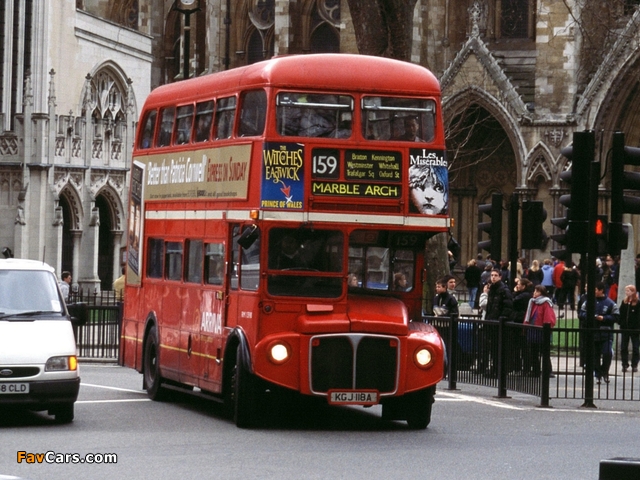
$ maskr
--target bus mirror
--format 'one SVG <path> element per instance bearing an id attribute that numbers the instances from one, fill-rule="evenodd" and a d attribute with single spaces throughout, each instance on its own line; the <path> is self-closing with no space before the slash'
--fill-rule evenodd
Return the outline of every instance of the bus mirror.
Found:
<path id="1" fill-rule="evenodd" d="M 238 240 L 238 244 L 244 249 L 249 248 L 257 239 L 259 235 L 259 230 L 257 225 L 254 224 L 244 229 Z"/>

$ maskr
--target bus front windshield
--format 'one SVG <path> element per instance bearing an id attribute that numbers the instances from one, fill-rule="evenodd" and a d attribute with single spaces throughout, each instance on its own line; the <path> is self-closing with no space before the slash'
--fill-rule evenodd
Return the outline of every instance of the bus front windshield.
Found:
<path id="1" fill-rule="evenodd" d="M 342 293 L 344 244 L 344 234 L 336 230 L 320 230 L 301 228 L 272 228 L 269 233 L 268 270 L 268 293 L 277 296 L 297 296 L 327 298 L 338 298 Z"/>

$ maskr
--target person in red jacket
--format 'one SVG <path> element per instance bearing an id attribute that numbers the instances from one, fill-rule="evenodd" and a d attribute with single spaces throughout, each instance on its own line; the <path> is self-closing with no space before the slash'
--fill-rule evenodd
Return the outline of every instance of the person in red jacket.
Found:
<path id="1" fill-rule="evenodd" d="M 553 327 L 556 323 L 556 316 L 553 307 L 553 303 L 551 299 L 546 296 L 546 288 L 541 285 L 537 285 L 534 289 L 533 297 L 529 302 L 528 308 L 525 315 L 524 324 L 542 326 L 548 323 Z M 540 358 L 541 354 L 543 337 L 541 329 L 533 329 L 531 328 L 526 330 L 528 353 L 524 367 L 524 371 L 535 376 L 539 376 L 541 372 L 541 363 Z M 543 360 L 548 364 L 551 373 L 551 361 L 549 357 Z"/>
<path id="2" fill-rule="evenodd" d="M 561 276 L 564 271 L 565 267 L 565 262 L 560 260 L 554 267 L 552 276 L 555 293 L 555 300 L 557 303 L 557 297 L 559 292 L 562 287 L 562 281 Z"/>

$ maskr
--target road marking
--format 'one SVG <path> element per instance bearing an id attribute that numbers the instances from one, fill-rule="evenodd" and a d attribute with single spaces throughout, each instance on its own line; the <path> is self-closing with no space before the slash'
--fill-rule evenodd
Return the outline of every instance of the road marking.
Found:
<path id="1" fill-rule="evenodd" d="M 122 388 L 114 387 L 100 385 L 90 384 L 82 382 L 81 381 L 81 386 L 85 386 L 89 387 L 100 388 L 119 391 L 126 392 L 141 394 L 147 395 L 147 391 L 139 390 L 126 389 Z"/>
<path id="2" fill-rule="evenodd" d="M 125 399 L 103 400 L 94 400 L 76 401 L 77 404 L 82 404 L 103 403 L 111 403 L 134 402 L 142 402 L 151 401 L 151 399 L 147 398 L 143 399 Z"/>
<path id="3" fill-rule="evenodd" d="M 536 406 L 524 407 L 511 405 L 501 402 L 478 397 L 448 392 L 437 391 L 436 401 L 449 402 L 473 402 L 493 407 L 513 410 L 524 411 L 560 412 L 590 413 L 611 414 L 623 414 L 626 412 L 613 410 L 604 410 L 566 407 L 544 408 Z"/>
<path id="4" fill-rule="evenodd" d="M 447 392 L 443 392 L 439 391 L 437 394 L 437 400 L 448 401 L 460 401 L 473 402 L 486 405 L 494 407 L 515 410 L 527 410 L 527 408 L 509 405 L 507 404 L 491 400 L 459 394 Z M 440 398 L 441 395 L 449 398 Z"/>

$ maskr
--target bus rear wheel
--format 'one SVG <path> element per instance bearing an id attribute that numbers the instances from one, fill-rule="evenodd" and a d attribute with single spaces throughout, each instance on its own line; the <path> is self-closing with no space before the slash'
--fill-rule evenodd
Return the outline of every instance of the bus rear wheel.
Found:
<path id="1" fill-rule="evenodd" d="M 144 382 L 149 398 L 155 401 L 161 401 L 164 397 L 164 392 L 161 387 L 161 379 L 159 363 L 159 345 L 156 327 L 152 327 L 148 332 L 145 344 L 144 357 Z"/>

